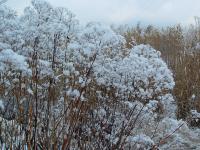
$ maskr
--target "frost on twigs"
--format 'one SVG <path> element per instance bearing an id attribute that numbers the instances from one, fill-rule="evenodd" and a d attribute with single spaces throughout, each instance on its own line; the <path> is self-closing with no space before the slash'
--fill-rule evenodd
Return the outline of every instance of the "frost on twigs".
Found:
<path id="1" fill-rule="evenodd" d="M 99 63 L 95 64 L 94 69 L 95 78 L 98 84 L 101 85 L 112 86 L 117 89 L 117 95 L 124 98 L 125 100 L 134 101 L 136 100 L 146 104 L 153 100 L 157 100 L 162 108 L 163 106 L 163 110 L 167 113 L 172 106 L 173 98 L 170 93 L 174 86 L 174 81 L 172 76 L 172 72 L 168 68 L 165 62 L 160 58 L 160 54 L 155 50 L 149 46 L 143 45 L 139 45 L 130 50 L 129 55 L 123 58 L 117 59 L 118 60 L 112 59 L 105 59 L 103 64 L 100 60 Z M 128 96 L 124 94 L 127 92 Z M 164 98 L 168 96 L 168 99 Z M 171 110 L 172 114 L 174 110 Z M 166 109 L 164 110 L 164 106 Z"/>
<path id="2" fill-rule="evenodd" d="M 20 55 L 19 55 L 11 50 L 12 49 L 5 49 L 0 52 L 0 62 L 1 66 L 0 71 L 2 72 L 6 72 L 6 70 L 12 69 L 17 71 L 21 71 L 26 74 L 30 74 L 31 72 L 31 71 L 28 67 L 28 65 L 26 61 L 26 58 L 24 56 Z"/>
<path id="3" fill-rule="evenodd" d="M 107 26 L 100 23 L 89 23 L 82 27 L 78 23 L 74 15 L 68 9 L 55 7 L 42 0 L 32 0 L 31 6 L 26 8 L 21 16 L 16 16 L 15 12 L 7 8 L 0 8 L 0 95 L 0 124 L 1 128 L 0 139 L 3 144 L 6 148 L 21 149 L 28 147 L 27 149 L 138 149 L 149 149 L 156 146 L 168 148 L 170 143 L 174 146 L 177 141 L 181 141 L 181 145 L 189 142 L 193 134 L 184 122 L 175 120 L 175 104 L 171 92 L 174 86 L 174 82 L 172 73 L 168 68 L 166 64 L 160 57 L 160 53 L 148 45 L 137 45 L 135 43 L 131 49 L 126 48 L 126 43 L 125 38 Z M 173 133 L 179 125 L 179 123 L 183 124 L 184 131 Z M 159 144 L 160 140 L 166 137 L 168 140 Z M 183 135 L 189 135 L 187 138 Z"/>

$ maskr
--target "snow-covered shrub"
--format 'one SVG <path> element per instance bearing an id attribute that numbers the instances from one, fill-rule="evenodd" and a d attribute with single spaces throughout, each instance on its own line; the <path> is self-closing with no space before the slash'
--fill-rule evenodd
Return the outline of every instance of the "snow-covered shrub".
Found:
<path id="1" fill-rule="evenodd" d="M 113 59 L 108 59 L 101 64 L 102 59 L 94 65 L 94 72 L 98 85 L 114 86 L 117 90 L 115 94 L 126 101 L 139 101 L 143 103 L 143 104 L 147 104 L 151 101 L 156 100 L 160 106 L 160 111 L 164 111 L 168 114 L 169 110 L 172 114 L 175 109 L 170 111 L 169 109 L 173 107 L 172 102 L 174 101 L 172 95 L 170 95 L 170 92 L 173 88 L 175 83 L 174 83 L 171 71 L 167 67 L 166 63 L 160 58 L 160 54 L 155 50 L 149 46 L 139 45 L 130 50 L 129 55 L 123 58 Z"/>
<path id="2" fill-rule="evenodd" d="M 13 49 L 15 51 L 20 47 L 23 42 L 20 36 L 20 34 L 21 28 L 20 23 L 16 15 L 16 12 L 2 5 L 1 7 L 0 5 L 0 21 L 1 19 L 0 26 L 0 51 L 6 45 L 7 49 Z"/>
<path id="3" fill-rule="evenodd" d="M 115 33 L 110 27 L 102 25 L 103 24 L 91 22 L 86 25 L 78 35 L 78 39 L 70 44 L 69 49 L 70 47 L 74 48 L 73 47 L 81 52 L 86 55 L 89 55 L 97 53 L 97 55 L 103 55 L 107 57 L 115 57 L 113 56 L 120 54 L 118 53 L 122 53 L 122 47 L 124 46 L 125 40 L 121 35 Z"/>
<path id="4" fill-rule="evenodd" d="M 25 147 L 33 148 L 38 147 L 42 149 L 121 149 L 125 148 L 130 149 L 148 149 L 153 147 L 158 144 L 160 139 L 177 127 L 178 121 L 174 119 L 175 106 L 171 91 L 174 85 L 173 77 L 165 62 L 160 57 L 160 53 L 148 45 L 141 45 L 135 46 L 131 49 L 125 48 L 126 41 L 124 37 L 113 31 L 110 27 L 97 23 L 88 23 L 85 27 L 80 27 L 73 14 L 68 10 L 64 8 L 54 8 L 48 3 L 42 0 L 32 0 L 32 6 L 25 9 L 23 15 L 18 17 L 11 11 L 7 8 L 1 9 L 4 23 L 0 22 L 0 29 L 4 32 L 0 32 L 0 100 L 0 111 L 1 139 L 5 146 L 15 149 Z M 16 35 L 10 37 L 10 33 Z M 3 24 L 8 24 L 8 28 Z"/>
<path id="5" fill-rule="evenodd" d="M 132 49 L 128 50 L 123 47 L 124 41 L 123 37 L 115 33 L 110 29 L 99 24 L 92 23 L 86 26 L 86 29 L 79 33 L 79 37 L 76 41 L 69 44 L 69 48 L 72 53 L 73 57 L 82 54 L 74 59 L 74 64 L 78 63 L 82 64 L 83 69 L 90 71 L 87 77 L 90 80 L 84 80 L 84 76 L 79 78 L 79 82 L 88 81 L 85 90 L 82 94 L 86 101 L 80 103 L 80 107 L 85 104 L 88 108 L 83 110 L 82 114 L 88 114 L 89 122 L 78 122 L 78 130 L 81 130 L 78 141 L 85 143 L 84 138 L 82 140 L 81 136 L 87 136 L 89 142 L 88 146 L 98 148 L 108 147 L 109 148 L 121 148 L 130 144 L 126 139 L 130 136 L 136 136 L 143 133 L 144 129 L 143 127 L 154 126 L 160 115 L 174 117 L 175 107 L 173 103 L 174 101 L 170 91 L 173 89 L 174 83 L 171 71 L 167 67 L 166 63 L 160 58 L 160 54 L 150 46 L 142 45 L 136 46 Z M 75 140 L 73 145 L 77 145 L 76 140 Z M 123 51 L 129 51 L 125 55 Z M 141 131 L 136 131 L 142 127 Z M 147 134 L 152 135 L 151 131 Z M 100 147 L 96 147 L 98 143 Z M 154 146 L 152 144 L 148 146 Z"/>
<path id="6" fill-rule="evenodd" d="M 148 149 L 152 148 L 153 144 L 154 146 L 154 141 L 151 141 L 153 140 L 149 137 L 143 134 L 139 135 L 137 135 L 133 137 L 129 137 L 128 136 L 127 141 L 130 145 L 129 144 L 129 148 L 131 144 L 135 146 L 135 149 Z"/>
<path id="7" fill-rule="evenodd" d="M 19 55 L 11 50 L 12 49 L 5 49 L 0 52 L 0 62 L 1 66 L 0 70 L 1 74 L 3 72 L 9 71 L 8 70 L 12 69 L 16 71 L 20 71 L 24 73 L 30 74 L 30 69 L 29 71 L 28 65 L 25 59 L 26 58 L 21 55 Z M 7 67 L 10 66 L 9 68 Z"/>

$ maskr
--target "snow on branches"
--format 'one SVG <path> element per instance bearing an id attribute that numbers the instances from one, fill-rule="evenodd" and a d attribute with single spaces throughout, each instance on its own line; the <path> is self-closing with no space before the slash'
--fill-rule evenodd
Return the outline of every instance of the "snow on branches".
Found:
<path id="1" fill-rule="evenodd" d="M 137 45 L 130 49 L 126 48 L 126 43 L 125 38 L 107 26 L 100 23 L 89 23 L 84 26 L 80 26 L 74 15 L 68 9 L 51 6 L 48 2 L 41 0 L 32 0 L 32 5 L 24 9 L 24 14 L 20 16 L 16 16 L 15 12 L 3 6 L 0 6 L 0 91 L 0 106 L 3 111 L 0 120 L 3 134 L 1 135 L 3 144 L 9 147 L 31 146 L 33 147 L 37 146 L 46 149 L 96 149 L 151 148 L 156 145 L 161 137 L 160 133 L 173 132 L 173 127 L 177 127 L 179 122 L 175 118 L 175 109 L 174 100 L 171 92 L 174 86 L 173 74 L 168 68 L 166 64 L 160 57 L 160 53 L 148 45 Z M 164 127 L 167 121 L 171 123 L 166 130 Z M 10 117 L 5 118 L 5 114 L 14 114 Z M 6 128 L 6 124 L 11 125 Z M 13 139 L 18 139 L 13 143 Z"/>

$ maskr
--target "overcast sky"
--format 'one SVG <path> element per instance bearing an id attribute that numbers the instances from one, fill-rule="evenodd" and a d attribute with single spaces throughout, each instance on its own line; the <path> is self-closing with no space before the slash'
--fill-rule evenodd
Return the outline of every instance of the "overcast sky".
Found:
<path id="1" fill-rule="evenodd" d="M 134 24 L 140 21 L 140 22 L 144 24 L 165 25 L 169 25 L 178 23 L 185 24 L 193 23 L 194 16 L 200 16 L 200 0 L 46 0 L 54 6 L 60 6 L 65 7 L 69 9 L 76 15 L 80 22 L 85 23 L 89 21 L 98 21 L 103 22 L 109 24 Z M 29 5 L 31 0 L 8 0 L 7 4 L 22 14 L 24 8 Z"/>

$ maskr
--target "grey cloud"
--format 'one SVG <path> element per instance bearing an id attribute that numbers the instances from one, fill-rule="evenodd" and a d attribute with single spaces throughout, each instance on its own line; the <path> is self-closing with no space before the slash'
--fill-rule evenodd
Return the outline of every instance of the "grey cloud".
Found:
<path id="1" fill-rule="evenodd" d="M 179 23 L 186 24 L 193 22 L 193 16 L 200 16 L 200 0 L 47 0 L 54 6 L 60 6 L 69 8 L 72 12 L 76 14 L 77 18 L 83 23 L 90 21 L 100 21 L 109 24 L 118 24 L 135 23 L 139 21 L 148 24 L 158 24 L 162 25 Z M 18 11 L 20 13 L 22 13 L 24 8 L 29 5 L 31 0 L 8 0 L 7 4 Z"/>

